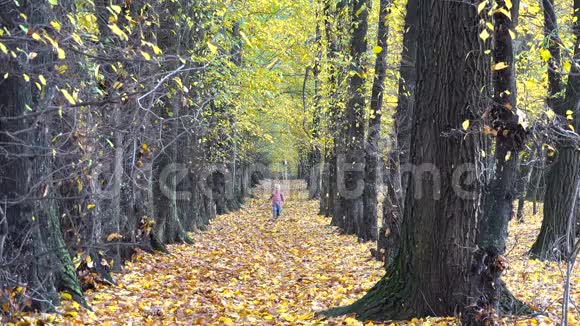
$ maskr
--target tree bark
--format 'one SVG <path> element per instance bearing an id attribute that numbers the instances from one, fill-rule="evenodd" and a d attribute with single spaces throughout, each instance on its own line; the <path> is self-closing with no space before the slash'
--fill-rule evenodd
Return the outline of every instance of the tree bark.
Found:
<path id="1" fill-rule="evenodd" d="M 314 107 L 313 118 L 312 137 L 313 147 L 311 150 L 309 160 L 308 187 L 310 199 L 315 199 L 320 197 L 321 191 L 321 168 L 320 164 L 322 159 L 320 147 L 321 110 L 320 74 L 321 70 L 322 51 L 321 16 L 317 11 L 316 41 L 317 51 L 312 70 L 314 82 Z"/>
<path id="2" fill-rule="evenodd" d="M 363 219 L 359 236 L 363 241 L 373 241 L 377 239 L 377 190 L 379 162 L 381 162 L 381 156 L 380 138 L 382 113 L 384 94 L 384 85 L 386 77 L 387 59 L 387 43 L 388 33 L 387 16 L 390 10 L 391 0 L 380 0 L 377 45 L 381 50 L 377 55 L 375 65 L 375 75 L 373 81 L 370 109 L 371 109 L 366 147 L 365 184 L 365 188 L 363 200 L 364 208 Z"/>
<path id="3" fill-rule="evenodd" d="M 417 0 L 408 0 L 406 7 L 406 11 L 403 40 L 403 50 L 401 55 L 398 97 L 398 102 L 394 119 L 395 129 L 390 150 L 385 181 L 386 185 L 385 198 L 383 203 L 382 224 L 378 237 L 376 258 L 384 261 L 386 265 L 390 264 L 398 252 L 400 240 L 400 227 L 409 175 L 402 174 L 401 166 L 407 166 L 409 160 L 410 136 L 413 126 L 414 94 L 416 79 L 415 65 L 417 46 Z"/>
<path id="4" fill-rule="evenodd" d="M 46 88 L 40 93 L 32 84 L 23 80 L 18 73 L 14 73 L 0 82 L 0 200 L 2 207 L 0 218 L 3 222 L 0 234 L 4 237 L 0 252 L 0 264 L 3 273 L 0 273 L 0 284 L 7 288 L 25 285 L 32 301 L 28 308 L 43 311 L 53 311 L 59 300 L 58 291 L 69 292 L 74 300 L 86 305 L 72 260 L 65 244 L 60 224 L 60 216 L 57 204 L 53 198 L 56 191 L 56 185 L 54 179 L 54 158 L 51 141 L 54 136 L 54 119 L 50 114 L 39 116 L 34 115 L 46 107 L 53 95 L 51 88 Z M 0 21 L 7 30 L 16 29 L 20 12 L 28 17 L 29 28 L 39 28 L 50 20 L 51 13 L 47 14 L 47 5 L 32 6 L 28 1 L 18 6 L 12 2 L 0 3 Z M 51 65 L 53 61 L 53 53 L 42 49 L 35 61 L 35 65 Z M 0 70 L 18 72 L 21 68 L 16 61 L 9 60 L 0 64 Z M 31 108 L 31 113 L 25 108 Z"/>
<path id="5" fill-rule="evenodd" d="M 341 52 L 344 48 L 344 44 L 336 37 L 347 30 L 347 20 L 345 11 L 348 6 L 348 0 L 340 0 L 333 8 L 333 1 L 329 0 L 325 0 L 324 7 L 324 19 L 325 31 L 327 42 L 327 59 L 329 63 L 328 77 L 330 106 L 328 117 L 328 124 L 327 129 L 333 141 L 326 146 L 325 163 L 322 174 L 328 177 L 323 178 L 322 186 L 323 192 L 321 195 L 321 211 L 325 216 L 332 217 L 331 225 L 340 227 L 342 222 L 336 213 L 337 193 L 337 174 L 338 170 L 337 161 L 337 147 L 340 139 L 336 128 L 340 125 L 341 117 L 339 113 L 342 95 L 339 91 L 340 87 L 340 82 L 344 76 L 344 67 L 341 67 L 338 58 Z"/>
<path id="6" fill-rule="evenodd" d="M 418 32 L 417 28 L 418 10 L 418 0 L 409 0 L 407 3 L 404 29 L 403 44 L 403 50 L 401 56 L 399 86 L 396 112 L 394 121 L 395 125 L 396 138 L 396 146 L 393 146 L 393 156 L 390 170 L 396 193 L 400 212 L 404 210 L 405 195 L 408 187 L 410 176 L 399 169 L 409 163 L 410 140 L 413 126 L 414 116 L 416 77 L 417 40 Z"/>
<path id="7" fill-rule="evenodd" d="M 518 122 L 518 116 L 516 112 L 514 52 L 510 32 L 514 27 L 511 17 L 505 14 L 516 8 L 510 7 L 502 0 L 498 0 L 496 9 L 493 14 L 494 26 L 492 58 L 493 62 L 493 104 L 489 114 L 491 128 L 497 132 L 494 161 L 495 171 L 489 183 L 485 186 L 483 214 L 479 222 L 479 232 L 477 238 L 477 249 L 472 267 L 472 287 L 470 296 L 473 300 L 463 317 L 463 322 L 467 325 L 480 325 L 482 320 L 495 321 L 499 315 L 498 311 L 503 288 L 502 289 L 500 276 L 507 266 L 507 259 L 502 256 L 506 249 L 507 229 L 513 210 L 513 202 L 516 198 L 515 190 L 519 153 L 523 148 L 526 136 L 526 131 Z"/>
<path id="8" fill-rule="evenodd" d="M 576 184 L 580 178 L 580 153 L 577 149 L 578 145 L 572 141 L 565 139 L 557 143 L 557 158 L 546 179 L 546 190 L 544 198 L 544 217 L 539 235 L 530 251 L 532 256 L 542 259 L 557 259 L 567 256 L 566 239 L 569 221 L 572 214 Z M 564 121 L 562 128 L 570 130 L 572 124 L 575 130 L 580 130 L 580 75 L 580 68 L 574 61 L 580 57 L 580 22 L 580 0 L 574 0 L 574 12 L 575 22 L 573 28 L 575 40 L 574 57 L 563 100 L 559 102 L 557 96 L 561 91 L 559 71 L 557 65 L 559 65 L 559 48 L 557 42 L 557 26 L 553 3 L 551 0 L 544 0 L 545 22 L 545 33 L 550 35 L 550 51 L 553 61 L 549 62 L 549 69 L 548 73 L 550 82 L 548 102 L 552 107 L 558 118 Z M 572 111 L 573 121 L 566 121 L 568 110 Z"/>
<path id="9" fill-rule="evenodd" d="M 363 234 L 363 224 L 364 208 L 363 203 L 365 158 L 364 151 L 364 117 L 365 95 L 365 81 L 366 69 L 364 59 L 364 55 L 367 49 L 368 11 L 369 6 L 366 0 L 353 0 L 351 9 L 353 32 L 351 38 L 350 50 L 351 60 L 348 100 L 344 114 L 344 119 L 340 127 L 341 133 L 337 156 L 337 185 L 338 195 L 335 212 L 343 231 L 347 234 L 357 234 L 360 238 Z"/>
<path id="10" fill-rule="evenodd" d="M 419 0 L 418 7 L 430 10 L 417 10 L 417 53 L 414 128 L 411 135 L 410 161 L 417 168 L 406 195 L 406 201 L 401 233 L 401 250 L 387 270 L 387 275 L 361 299 L 352 305 L 328 312 L 332 315 L 353 312 L 362 320 L 397 320 L 436 315 L 452 315 L 466 307 L 470 290 L 471 265 L 473 256 L 471 250 L 475 245 L 481 197 L 476 184 L 468 195 L 458 191 L 453 176 L 458 166 L 476 169 L 472 176 L 479 170 L 476 160 L 482 143 L 478 134 L 464 134 L 457 131 L 465 120 L 471 120 L 483 112 L 480 90 L 486 85 L 488 72 L 483 51 L 479 42 L 478 17 L 475 2 L 450 2 L 434 0 Z"/>
<path id="11" fill-rule="evenodd" d="M 160 123 L 163 151 L 158 160 L 154 161 L 155 181 L 158 185 L 154 187 L 156 202 L 156 234 L 163 243 L 192 243 L 183 224 L 178 205 L 177 191 L 178 183 L 182 181 L 183 173 L 187 173 L 186 165 L 178 161 L 179 144 L 183 137 L 180 119 L 183 109 L 179 100 L 183 94 L 181 88 L 173 94 L 172 98 L 157 108 L 162 112 L 163 119 Z M 168 15 L 162 17 L 157 35 L 158 45 L 164 51 L 180 52 L 184 42 L 188 42 L 179 36 L 176 40 L 173 31 L 174 23 L 170 18 L 179 11 L 180 3 L 167 3 L 166 8 Z M 171 63 L 165 68 L 170 71 L 175 68 L 176 63 Z"/>

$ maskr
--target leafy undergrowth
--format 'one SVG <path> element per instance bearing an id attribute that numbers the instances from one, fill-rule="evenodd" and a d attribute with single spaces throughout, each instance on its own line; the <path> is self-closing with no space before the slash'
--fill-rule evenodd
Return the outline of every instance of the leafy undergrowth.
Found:
<path id="1" fill-rule="evenodd" d="M 352 316 L 330 319 L 317 318 L 314 312 L 351 303 L 365 293 L 384 274 L 381 264 L 371 259 L 369 251 L 371 244 L 359 244 L 354 237 L 341 235 L 329 225 L 329 219 L 317 216 L 317 202 L 304 200 L 304 191 L 290 191 L 282 217 L 274 222 L 270 217 L 270 204 L 264 196 L 250 200 L 242 211 L 218 217 L 207 232 L 192 235 L 196 244 L 170 246 L 170 255 L 138 255 L 117 278 L 117 285 L 112 287 L 101 286 L 86 296 L 93 311 L 87 311 L 74 302 L 65 302 L 62 308 L 64 314 L 35 316 L 47 322 L 70 324 L 123 325 L 322 325 L 361 325 Z M 555 324 L 561 305 L 562 277 L 557 264 L 547 264 L 523 259 L 539 227 L 540 216 L 528 217 L 525 224 L 511 224 L 510 255 L 511 267 L 504 278 L 518 297 L 551 315 L 534 319 L 506 319 L 506 323 L 521 325 Z M 399 325 L 453 325 L 457 323 L 451 318 L 429 318 L 395 323 Z M 577 268 L 573 298 L 580 303 Z M 576 323 L 578 315 L 574 309 L 571 322 Z"/>

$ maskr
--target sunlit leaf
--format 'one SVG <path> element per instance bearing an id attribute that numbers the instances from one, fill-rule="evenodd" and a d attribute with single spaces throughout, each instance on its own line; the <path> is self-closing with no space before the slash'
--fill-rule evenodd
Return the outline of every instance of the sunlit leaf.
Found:
<path id="1" fill-rule="evenodd" d="M 66 54 L 64 50 L 60 48 L 55 49 L 57 50 L 57 55 L 58 59 L 63 60 L 66 58 Z"/>
<path id="2" fill-rule="evenodd" d="M 76 101 L 70 93 L 65 89 L 60 89 L 61 92 L 65 98 L 69 103 L 69 104 L 74 105 L 76 104 Z"/>
<path id="3" fill-rule="evenodd" d="M 116 35 L 122 40 L 128 40 L 128 38 L 127 34 L 123 31 L 115 24 L 110 24 L 108 26 L 112 32 L 112 33 Z"/>
<path id="4" fill-rule="evenodd" d="M 116 14 L 120 14 L 122 9 L 119 5 L 111 5 L 110 7 Z"/>
<path id="5" fill-rule="evenodd" d="M 511 151 L 508 151 L 506 154 L 504 159 L 506 162 L 510 160 L 511 156 Z"/>
<path id="6" fill-rule="evenodd" d="M 150 54 L 144 51 L 141 51 L 142 56 L 146 59 L 144 60 L 150 60 L 151 58 Z"/>
<path id="7" fill-rule="evenodd" d="M 477 13 L 480 14 L 484 9 L 488 2 L 487 0 L 480 2 L 477 8 Z"/>
<path id="8" fill-rule="evenodd" d="M 505 0 L 505 5 L 508 10 L 511 10 L 512 6 L 513 8 L 512 0 Z"/>
<path id="9" fill-rule="evenodd" d="M 243 31 L 240 31 L 240 35 L 247 44 L 251 47 L 253 47 L 253 45 L 249 39 Z"/>
<path id="10" fill-rule="evenodd" d="M 211 53 L 216 54 L 217 52 L 217 47 L 210 42 L 208 42 L 207 45 L 208 45 L 208 49 L 209 49 Z"/>
<path id="11" fill-rule="evenodd" d="M 485 28 L 480 34 L 481 35 L 479 35 L 481 39 L 485 41 L 486 40 L 488 39 L 490 35 Z"/>
<path id="12" fill-rule="evenodd" d="M 500 62 L 498 63 L 497 63 L 492 66 L 492 70 L 497 71 L 505 69 L 509 67 L 507 63 L 505 62 Z"/>
<path id="13" fill-rule="evenodd" d="M 123 236 L 121 234 L 117 233 L 112 233 L 107 236 L 107 241 L 110 242 L 119 240 L 123 239 Z"/>
<path id="14" fill-rule="evenodd" d="M 72 300 L 72 298 L 73 298 L 71 294 L 67 292 L 60 292 L 60 295 L 61 299 L 66 300 Z"/>
<path id="15" fill-rule="evenodd" d="M 52 20 L 50 23 L 50 24 L 53 28 L 59 32 L 60 32 L 61 28 L 61 26 L 60 22 L 56 21 L 57 20 Z"/>
<path id="16" fill-rule="evenodd" d="M 500 9 L 496 9 L 495 13 L 497 14 L 497 13 L 501 14 L 505 16 L 509 19 L 511 20 L 511 13 L 505 9 L 503 8 L 498 8 Z"/>
<path id="17" fill-rule="evenodd" d="M 542 59 L 542 60 L 546 62 L 552 57 L 551 54 L 548 49 L 540 49 L 540 56 Z"/>
<path id="18" fill-rule="evenodd" d="M 463 129 L 466 130 L 469 128 L 470 124 L 470 120 L 465 120 L 462 124 Z"/>

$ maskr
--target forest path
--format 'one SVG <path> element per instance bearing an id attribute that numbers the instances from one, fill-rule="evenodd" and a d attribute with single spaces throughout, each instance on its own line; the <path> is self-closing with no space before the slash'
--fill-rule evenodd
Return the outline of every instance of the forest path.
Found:
<path id="1" fill-rule="evenodd" d="M 208 231 L 192 234 L 195 245 L 173 245 L 168 247 L 170 254 L 138 254 L 121 274 L 115 275 L 117 286 L 99 285 L 98 290 L 87 293 L 87 300 L 93 311 L 87 311 L 72 301 L 64 301 L 61 309 L 65 316 L 45 315 L 40 317 L 43 321 L 69 325 L 323 325 L 362 325 L 349 315 L 329 320 L 316 318 L 315 312 L 350 303 L 360 297 L 381 278 L 384 272 L 381 264 L 370 257 L 370 249 L 374 244 L 360 244 L 354 236 L 341 235 L 334 227 L 329 227 L 330 219 L 318 216 L 318 201 L 308 201 L 304 181 L 292 181 L 281 184 L 287 200 L 281 218 L 274 221 L 271 217 L 271 205 L 268 199 L 271 183 L 266 182 L 254 192 L 256 197 L 248 200 L 240 211 L 220 216 L 213 220 Z M 540 228 L 542 213 L 532 214 L 531 205 L 525 205 L 526 224 L 511 222 L 507 257 L 511 266 L 502 277 L 517 297 L 550 316 L 529 320 L 525 318 L 506 319 L 508 325 L 555 325 L 561 310 L 563 264 L 541 262 L 528 259 L 526 255 Z M 452 318 L 429 318 L 396 323 L 398 325 L 456 325 Z M 572 283 L 572 298 L 575 303 L 580 302 L 580 266 L 576 266 Z M 570 310 L 570 325 L 579 325 L 580 316 L 574 305 Z"/>
<path id="2" fill-rule="evenodd" d="M 179 245 L 169 246 L 170 255 L 139 255 L 134 262 L 128 264 L 124 272 L 116 276 L 117 286 L 102 287 L 86 296 L 94 312 L 90 312 L 70 303 L 65 304 L 65 323 L 100 324 L 204 325 L 208 324 L 235 325 L 264 325 L 337 324 L 340 320 L 324 321 L 316 319 L 314 312 L 349 303 L 361 296 L 378 281 L 384 272 L 380 263 L 371 258 L 369 250 L 372 244 L 360 244 L 354 236 L 339 235 L 335 228 L 329 226 L 330 219 L 318 216 L 318 201 L 308 201 L 303 181 L 291 181 L 282 184 L 287 198 L 281 218 L 275 221 L 271 217 L 271 205 L 268 200 L 270 185 L 267 181 L 256 192 L 256 198 L 248 199 L 242 210 L 218 217 L 212 221 L 208 231 L 192 234 L 195 245 Z M 352 317 L 342 317 L 341 322 L 359 325 Z"/>

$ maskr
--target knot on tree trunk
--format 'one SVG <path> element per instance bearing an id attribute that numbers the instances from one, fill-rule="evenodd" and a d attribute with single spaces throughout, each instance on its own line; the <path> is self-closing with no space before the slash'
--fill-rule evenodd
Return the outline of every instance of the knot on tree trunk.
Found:
<path id="1" fill-rule="evenodd" d="M 508 148 L 512 149 L 514 151 L 521 151 L 524 147 L 528 132 L 522 123 L 523 122 L 508 101 L 504 104 L 498 104 L 487 110 L 483 115 L 484 123 L 484 134 L 493 136 L 504 141 Z"/>
<path id="2" fill-rule="evenodd" d="M 466 307 L 461 320 L 464 325 L 500 325 L 499 307 L 502 285 L 500 278 L 501 274 L 509 267 L 508 261 L 500 252 L 499 248 L 493 247 L 481 248 L 474 254 L 474 265 L 472 269 L 473 274 L 472 297 L 475 301 L 470 305 Z"/>

